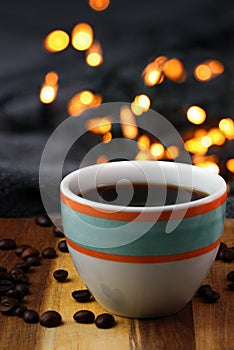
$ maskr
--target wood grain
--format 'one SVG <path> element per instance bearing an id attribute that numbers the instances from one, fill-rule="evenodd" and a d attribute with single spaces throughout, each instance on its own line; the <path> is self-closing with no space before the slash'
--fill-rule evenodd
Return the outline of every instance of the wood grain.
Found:
<path id="1" fill-rule="evenodd" d="M 20 318 L 0 315 L 0 350 L 18 349 L 31 350 L 97 350 L 101 349 L 141 350 L 222 350 L 234 350 L 234 334 L 233 330 L 234 306 L 234 293 L 226 289 L 227 284 L 226 275 L 230 270 L 234 270 L 234 263 L 215 262 L 210 273 L 207 278 L 206 282 L 211 284 L 213 288 L 221 293 L 221 299 L 216 304 L 205 304 L 200 298 L 195 298 L 182 310 L 176 314 L 164 318 L 145 320 L 129 319 L 116 316 L 116 327 L 106 330 L 98 329 L 94 324 L 84 325 L 76 323 L 73 319 L 73 314 L 80 309 L 90 309 L 97 315 L 105 311 L 95 300 L 84 304 L 76 302 L 71 296 L 71 292 L 76 289 L 85 288 L 72 263 L 69 254 L 60 252 L 57 248 L 57 244 L 61 239 L 55 238 L 51 228 L 43 228 L 36 225 L 33 219 L 0 219 L 0 238 L 14 238 L 18 244 L 26 243 L 36 247 L 40 250 L 49 246 L 56 248 L 59 257 L 52 260 L 42 260 L 42 265 L 33 269 L 29 274 L 30 282 L 30 295 L 26 297 L 26 305 L 30 308 L 37 310 L 39 314 L 51 308 L 61 313 L 63 321 L 61 326 L 49 329 L 36 324 L 27 324 Z M 0 265 L 10 268 L 21 259 L 15 255 L 14 251 L 0 251 Z M 223 240 L 229 245 L 234 245 L 234 219 L 226 220 Z M 65 283 L 58 283 L 53 277 L 53 271 L 58 268 L 66 268 L 69 272 L 69 280 Z"/>

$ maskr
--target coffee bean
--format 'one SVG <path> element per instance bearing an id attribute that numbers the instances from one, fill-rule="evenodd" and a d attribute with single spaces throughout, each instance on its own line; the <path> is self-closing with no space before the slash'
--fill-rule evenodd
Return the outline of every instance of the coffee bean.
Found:
<path id="1" fill-rule="evenodd" d="M 53 232 L 56 238 L 57 237 L 61 238 L 65 237 L 64 232 L 63 234 L 62 228 L 61 228 L 57 226 L 58 227 L 54 227 Z"/>
<path id="2" fill-rule="evenodd" d="M 1 266 L 0 267 L 0 274 L 1 272 L 6 273 L 7 271 L 7 269 L 5 267 Z"/>
<path id="3" fill-rule="evenodd" d="M 15 267 L 16 268 L 11 269 L 9 272 L 12 277 L 14 282 L 17 283 L 24 283 L 28 284 L 29 283 L 29 279 L 27 275 L 19 268 Z"/>
<path id="4" fill-rule="evenodd" d="M 22 317 L 24 312 L 28 309 L 27 308 L 25 305 L 20 305 L 13 311 L 12 315 L 20 317 Z"/>
<path id="5" fill-rule="evenodd" d="M 87 289 L 83 289 L 79 290 L 76 290 L 72 292 L 72 296 L 76 301 L 81 302 L 86 302 L 90 301 L 90 300 L 92 296 L 91 292 Z"/>
<path id="6" fill-rule="evenodd" d="M 12 279 L 11 275 L 7 272 L 7 269 L 6 272 L 1 272 L 0 270 L 0 280 L 12 280 Z"/>
<path id="7" fill-rule="evenodd" d="M 98 315 L 95 321 L 95 325 L 99 328 L 106 329 L 113 327 L 115 324 L 115 319 L 113 315 L 107 313 L 103 313 L 103 314 Z"/>
<path id="8" fill-rule="evenodd" d="M 7 296 L 8 297 L 4 297 L 1 301 L 0 308 L 1 313 L 5 315 L 11 315 L 15 309 L 19 306 L 19 301 L 17 299 Z"/>
<path id="9" fill-rule="evenodd" d="M 89 310 L 79 310 L 81 311 L 77 311 L 73 316 L 74 320 L 79 323 L 88 324 L 90 324 L 94 322 L 95 316 L 93 312 Z"/>
<path id="10" fill-rule="evenodd" d="M 8 296 L 18 300 L 19 301 L 23 300 L 24 296 L 25 296 L 24 292 L 19 290 L 12 289 L 8 291 L 7 290 L 6 296 Z"/>
<path id="11" fill-rule="evenodd" d="M 27 262 L 19 262 L 21 263 L 17 263 L 15 266 L 15 268 L 20 268 L 24 273 L 28 272 L 29 268 L 30 270 L 31 265 Z"/>
<path id="12" fill-rule="evenodd" d="M 231 281 L 229 282 L 234 282 L 234 270 L 232 271 L 230 271 L 227 275 L 227 280 Z"/>
<path id="13" fill-rule="evenodd" d="M 16 248 L 17 246 L 16 247 L 16 243 L 13 239 L 9 238 L 5 238 L 5 239 L 0 240 L 0 250 L 11 250 Z"/>
<path id="14" fill-rule="evenodd" d="M 224 251 L 227 247 L 227 244 L 223 242 L 220 242 L 220 245 L 216 256 L 216 260 L 222 260 Z"/>
<path id="15" fill-rule="evenodd" d="M 28 309 L 23 313 L 22 317 L 25 322 L 28 323 L 32 324 L 40 322 L 39 321 L 39 316 L 37 312 L 34 310 Z"/>
<path id="16" fill-rule="evenodd" d="M 220 297 L 220 293 L 219 293 L 215 291 L 213 291 L 211 295 L 210 295 L 206 298 L 205 299 L 206 302 L 209 303 L 215 303 Z"/>
<path id="17" fill-rule="evenodd" d="M 48 259 L 52 259 L 56 257 L 57 255 L 57 254 L 54 248 L 50 247 L 46 247 L 48 248 L 44 248 L 41 254 L 43 258 Z"/>
<path id="18" fill-rule="evenodd" d="M 0 296 L 3 295 L 5 295 L 6 292 L 12 289 L 14 289 L 14 283 L 11 281 L 7 279 L 6 280 L 2 279 L 0 281 Z"/>
<path id="19" fill-rule="evenodd" d="M 58 245 L 58 249 L 62 252 L 66 253 L 69 252 L 67 245 L 66 240 L 63 240 L 59 242 Z"/>
<path id="20" fill-rule="evenodd" d="M 62 318 L 60 314 L 56 311 L 52 310 L 49 310 L 45 312 L 40 316 L 40 324 L 45 327 L 49 328 L 56 327 L 60 325 L 62 321 Z"/>
<path id="21" fill-rule="evenodd" d="M 41 260 L 39 256 L 28 256 L 30 257 L 26 258 L 26 263 L 27 263 L 31 266 L 40 266 L 41 262 Z"/>
<path id="22" fill-rule="evenodd" d="M 25 260 L 29 257 L 34 256 L 39 256 L 40 252 L 35 248 L 31 247 L 26 248 L 23 252 L 22 255 L 23 256 L 21 256 L 23 260 Z"/>
<path id="23" fill-rule="evenodd" d="M 57 269 L 59 270 L 55 270 L 53 274 L 53 277 L 59 282 L 63 282 L 67 279 L 68 275 L 68 271 L 63 269 Z"/>
<path id="24" fill-rule="evenodd" d="M 30 247 L 30 246 L 26 244 L 23 244 L 17 247 L 15 252 L 17 256 L 21 257 L 23 252 L 25 249 Z"/>
<path id="25" fill-rule="evenodd" d="M 222 260 L 225 262 L 232 262 L 234 259 L 234 250 L 230 248 L 226 248 L 225 250 L 224 248 Z"/>
<path id="26" fill-rule="evenodd" d="M 196 296 L 204 298 L 206 298 L 212 295 L 213 291 L 211 286 L 209 284 L 205 284 L 201 286 L 200 287 L 196 293 Z"/>
<path id="27" fill-rule="evenodd" d="M 15 286 L 15 290 L 23 292 L 25 295 L 29 294 L 30 290 L 29 292 L 29 286 L 27 284 L 23 283 L 17 283 Z"/>
<path id="28" fill-rule="evenodd" d="M 229 290 L 234 291 L 234 282 L 232 282 L 227 285 L 227 286 Z"/>
<path id="29" fill-rule="evenodd" d="M 35 219 L 36 224 L 43 227 L 48 227 L 53 226 L 53 224 L 51 220 L 48 215 L 44 214 L 39 214 L 41 215 L 38 215 Z"/>

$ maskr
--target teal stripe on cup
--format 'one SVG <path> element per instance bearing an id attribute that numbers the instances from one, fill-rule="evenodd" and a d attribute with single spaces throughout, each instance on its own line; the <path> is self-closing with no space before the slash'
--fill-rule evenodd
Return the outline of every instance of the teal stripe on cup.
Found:
<path id="1" fill-rule="evenodd" d="M 120 244 L 116 238 L 116 231 L 112 233 L 112 228 L 120 229 L 128 223 L 120 221 L 108 220 L 95 217 L 91 217 L 87 215 L 76 212 L 62 203 L 61 205 L 62 211 L 64 229 L 68 238 L 75 243 L 79 245 L 92 250 L 110 254 L 137 256 L 159 256 L 175 254 L 196 250 L 208 246 L 219 239 L 222 233 L 223 227 L 223 221 L 225 213 L 225 204 L 210 212 L 192 217 L 184 218 L 172 233 L 166 234 L 165 230 L 167 222 L 161 221 L 153 223 L 151 228 L 144 234 L 137 237 L 136 232 L 144 232 L 148 223 L 142 222 L 131 222 L 130 231 L 125 232 L 126 240 Z M 109 243 L 108 247 L 103 247 L 104 235 L 108 238 Z"/>

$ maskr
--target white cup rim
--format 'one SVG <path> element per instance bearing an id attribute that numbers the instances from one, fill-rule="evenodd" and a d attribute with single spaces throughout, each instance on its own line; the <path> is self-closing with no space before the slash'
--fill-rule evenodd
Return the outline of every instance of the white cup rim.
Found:
<path id="1" fill-rule="evenodd" d="M 127 163 L 137 164 L 143 166 L 152 166 L 153 163 L 157 162 L 157 165 L 169 171 L 176 168 L 182 171 L 191 171 L 193 178 L 196 177 L 196 183 L 200 182 L 196 189 L 207 193 L 207 185 L 211 185 L 216 188 L 212 191 L 208 191 L 208 195 L 200 199 L 183 203 L 177 203 L 172 205 L 160 206 L 134 207 L 127 206 L 123 208 L 125 212 L 158 212 L 174 210 L 176 209 L 183 210 L 205 204 L 211 203 L 223 195 L 227 192 L 227 186 L 225 180 L 219 175 L 194 165 L 167 161 L 150 161 L 151 160 L 143 161 L 134 160 L 132 161 L 121 161 L 105 163 L 105 166 L 115 169 L 121 162 L 121 166 L 126 166 Z M 104 166 L 104 164 L 95 164 L 82 168 L 78 169 L 70 173 L 61 181 L 60 188 L 61 193 L 73 201 L 85 205 L 90 206 L 96 209 L 111 211 L 115 211 L 122 207 L 117 205 L 107 204 L 89 200 L 79 196 L 70 189 L 70 184 L 77 179 L 78 174 L 82 176 L 82 172 L 88 171 L 92 172 Z M 202 175 L 202 180 L 207 179 L 204 183 L 199 180 Z"/>

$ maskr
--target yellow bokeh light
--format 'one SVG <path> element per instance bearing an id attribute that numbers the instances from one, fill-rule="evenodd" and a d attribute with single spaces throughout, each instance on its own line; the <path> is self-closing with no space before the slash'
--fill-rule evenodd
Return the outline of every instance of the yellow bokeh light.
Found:
<path id="1" fill-rule="evenodd" d="M 92 102 L 94 98 L 94 94 L 90 91 L 89 90 L 85 90 L 81 92 L 80 96 L 80 100 L 82 104 L 86 105 L 90 105 Z"/>
<path id="2" fill-rule="evenodd" d="M 201 139 L 199 138 L 193 138 L 186 141 L 185 140 L 184 146 L 187 151 L 194 154 L 198 153 L 199 154 L 206 154 L 208 149 L 203 144 L 202 146 Z"/>
<path id="3" fill-rule="evenodd" d="M 44 46 L 47 51 L 52 52 L 59 52 L 64 50 L 68 47 L 70 40 L 69 36 L 65 31 L 61 30 L 55 30 L 53 31 L 47 35 L 44 41 Z"/>
<path id="4" fill-rule="evenodd" d="M 96 11 L 102 11 L 106 9 L 109 5 L 110 4 L 110 0 L 89 0 L 89 4 L 92 9 Z"/>
<path id="5" fill-rule="evenodd" d="M 217 128 L 213 128 L 208 131 L 207 136 L 209 136 L 211 138 L 212 142 L 213 145 L 217 145 L 220 146 L 224 144 L 226 140 L 226 139 L 223 133 Z"/>
<path id="6" fill-rule="evenodd" d="M 150 63 L 149 63 L 144 70 L 143 69 L 142 75 L 145 85 L 149 86 L 153 86 L 162 82 L 164 78 L 164 75 L 160 66 L 158 62 L 154 61 Z"/>
<path id="7" fill-rule="evenodd" d="M 184 82 L 186 78 L 186 73 L 184 67 L 182 63 L 179 59 L 173 58 L 168 60 L 164 63 L 163 70 L 163 71 L 166 77 L 173 81 L 180 83 Z"/>
<path id="8" fill-rule="evenodd" d="M 151 153 L 147 150 L 143 151 L 144 150 L 140 150 L 135 157 L 135 160 L 151 160 L 152 158 L 152 157 Z"/>
<path id="9" fill-rule="evenodd" d="M 201 64 L 197 66 L 194 71 L 194 77 L 199 81 L 207 81 L 211 79 L 212 75 L 212 73 L 210 67 L 206 64 Z"/>
<path id="10" fill-rule="evenodd" d="M 127 138 L 134 139 L 138 134 L 138 128 L 136 124 L 135 118 L 131 110 L 128 106 L 122 106 L 120 112 L 120 118 L 123 135 L 123 136 Z"/>
<path id="11" fill-rule="evenodd" d="M 78 23 L 73 29 L 71 34 L 72 40 L 71 42 L 73 47 L 77 50 L 82 51 L 84 51 L 90 48 L 93 42 L 93 30 L 91 26 L 87 23 Z"/>
<path id="12" fill-rule="evenodd" d="M 145 135 L 141 135 L 138 139 L 137 141 L 138 147 L 140 150 L 144 151 L 148 149 L 149 149 L 150 145 L 150 140 L 149 136 Z"/>
<path id="13" fill-rule="evenodd" d="M 174 159 L 178 157 L 179 155 L 179 148 L 176 146 L 174 145 L 169 146 L 166 150 L 166 155 L 168 159 Z"/>
<path id="14" fill-rule="evenodd" d="M 103 63 L 103 59 L 101 46 L 99 42 L 95 40 L 91 47 L 87 50 L 86 55 L 86 63 L 91 66 L 94 67 L 96 67 L 102 64 Z"/>
<path id="15" fill-rule="evenodd" d="M 227 160 L 226 163 L 226 167 L 230 172 L 234 173 L 234 158 L 231 158 Z"/>
<path id="16" fill-rule="evenodd" d="M 163 157 L 164 153 L 164 146 L 162 144 L 155 142 L 157 143 L 153 143 L 150 148 L 150 151 L 152 155 L 155 159 L 161 159 Z"/>
<path id="17" fill-rule="evenodd" d="M 140 106 L 135 103 L 135 99 L 131 104 L 131 109 L 133 113 L 137 116 L 141 116 L 142 115 L 144 111 L 143 110 Z"/>
<path id="18" fill-rule="evenodd" d="M 109 117 L 98 117 L 90 119 L 86 122 L 86 129 L 91 132 L 95 134 L 99 134 L 103 135 L 107 133 L 111 130 L 112 124 L 111 126 L 111 121 Z"/>
<path id="19" fill-rule="evenodd" d="M 234 139 L 234 121 L 230 118 L 225 118 L 221 120 L 220 120 L 219 124 L 219 128 L 224 134 L 227 139 L 232 140 Z"/>
<path id="20" fill-rule="evenodd" d="M 208 148 L 212 145 L 212 141 L 211 137 L 210 137 L 207 135 L 201 138 L 201 144 L 206 147 Z"/>
<path id="21" fill-rule="evenodd" d="M 187 111 L 187 118 L 191 123 L 196 124 L 196 125 L 201 124 L 205 121 L 206 117 L 206 113 L 205 110 L 198 106 L 191 106 Z"/>
<path id="22" fill-rule="evenodd" d="M 203 161 L 205 162 L 197 163 L 196 166 L 198 166 L 202 168 L 204 168 L 209 171 L 214 173 L 219 174 L 220 168 L 219 170 L 219 166 L 215 163 L 210 161 Z"/>
<path id="23" fill-rule="evenodd" d="M 135 104 L 141 108 L 144 112 L 148 111 L 148 110 L 150 107 L 151 103 L 150 99 L 147 95 L 143 94 L 136 96 L 134 100 Z"/>
<path id="24" fill-rule="evenodd" d="M 52 103 L 55 100 L 57 92 L 57 88 L 56 86 L 52 86 L 44 84 L 43 84 L 40 91 L 40 98 L 41 102 L 45 103 L 46 104 Z"/>

